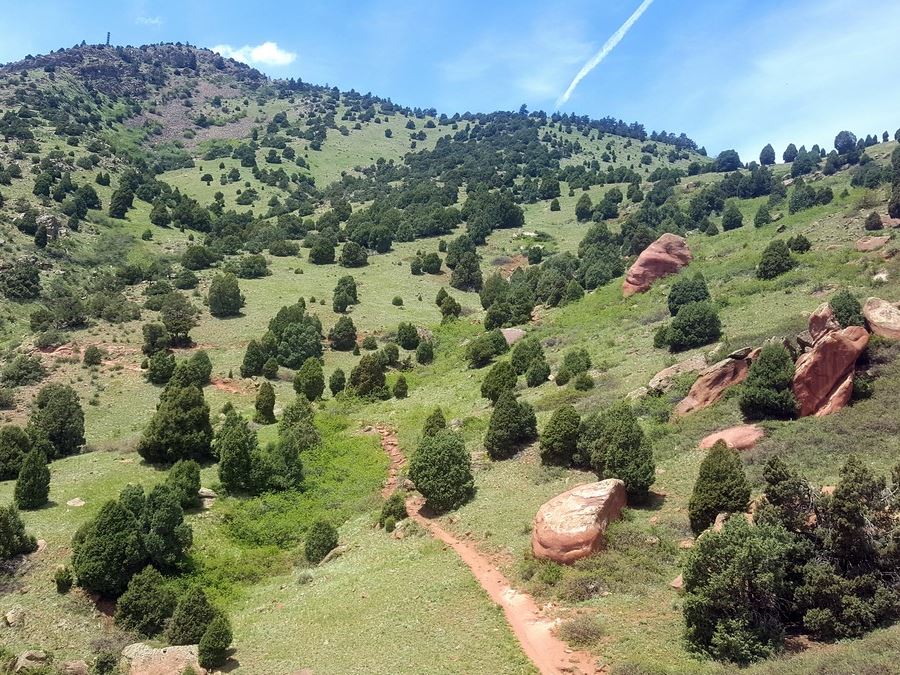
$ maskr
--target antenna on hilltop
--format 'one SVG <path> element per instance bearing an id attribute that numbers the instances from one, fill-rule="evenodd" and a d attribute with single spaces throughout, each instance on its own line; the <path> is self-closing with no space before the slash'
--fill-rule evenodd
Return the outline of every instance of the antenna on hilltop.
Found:
<path id="1" fill-rule="evenodd" d="M 110 44 L 110 33 L 108 30 L 106 38 L 106 46 L 109 46 Z"/>

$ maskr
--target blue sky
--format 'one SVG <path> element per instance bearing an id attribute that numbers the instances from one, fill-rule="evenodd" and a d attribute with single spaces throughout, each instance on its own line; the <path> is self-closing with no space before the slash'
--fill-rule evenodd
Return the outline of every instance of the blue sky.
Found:
<path id="1" fill-rule="evenodd" d="M 102 42 L 108 29 L 117 45 L 181 40 L 235 54 L 273 77 L 290 76 L 388 96 L 399 103 L 454 112 L 516 109 L 521 105 L 551 111 L 578 71 L 641 4 L 640 0 L 499 1 L 398 3 L 385 0 L 266 2 L 235 2 L 203 0 L 45 0 L 28 2 L 1 0 L 0 62 L 81 42 Z M 654 0 L 621 41 L 597 67 L 582 79 L 561 110 L 599 117 L 609 115 L 642 122 L 649 129 L 685 132 L 713 152 L 735 146 L 745 160 L 754 159 L 765 142 L 772 142 L 779 157 L 787 142 L 831 145 L 836 132 L 845 127 L 861 135 L 900 128 L 900 89 L 896 85 L 896 64 L 900 63 L 900 2 L 888 0 Z"/>

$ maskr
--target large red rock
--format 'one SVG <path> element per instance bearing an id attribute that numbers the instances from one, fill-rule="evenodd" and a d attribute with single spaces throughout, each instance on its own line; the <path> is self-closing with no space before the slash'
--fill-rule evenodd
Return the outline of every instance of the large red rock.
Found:
<path id="1" fill-rule="evenodd" d="M 748 425 L 740 425 L 715 432 L 707 436 L 700 441 L 699 447 L 703 449 L 709 449 L 718 441 L 724 441 L 727 446 L 739 450 L 748 449 L 754 447 L 759 440 L 764 437 L 765 433 L 762 427 L 754 424 Z"/>
<path id="2" fill-rule="evenodd" d="M 713 404 L 721 398 L 726 389 L 743 381 L 747 376 L 751 362 L 760 352 L 756 350 L 741 350 L 710 366 L 702 371 L 684 399 L 675 407 L 674 413 L 676 417 L 685 415 Z"/>
<path id="3" fill-rule="evenodd" d="M 627 272 L 623 287 L 623 296 L 628 297 L 634 294 L 644 292 L 649 289 L 653 282 L 661 277 L 675 273 L 692 261 L 692 255 L 685 239 L 679 236 L 669 233 L 665 233 L 643 251 Z"/>
<path id="4" fill-rule="evenodd" d="M 875 297 L 871 297 L 866 300 L 862 312 L 872 333 L 889 339 L 900 340 L 900 309 L 885 300 Z"/>
<path id="5" fill-rule="evenodd" d="M 856 241 L 855 247 L 858 252 L 870 252 L 879 249 L 890 241 L 890 236 L 884 235 L 886 236 L 876 236 L 864 237 Z"/>
<path id="6" fill-rule="evenodd" d="M 840 325 L 834 316 L 833 311 L 829 302 L 825 302 L 816 309 L 809 318 L 808 327 L 809 334 L 812 339 L 813 344 L 830 332 L 840 329 Z"/>
<path id="7" fill-rule="evenodd" d="M 798 357 L 792 388 L 798 403 L 799 415 L 828 414 L 840 409 L 849 401 L 848 384 L 852 393 L 852 380 L 855 363 L 867 344 L 869 337 L 868 333 L 863 327 L 851 326 L 842 330 L 829 333 L 819 340 L 812 350 Z"/>
<path id="8" fill-rule="evenodd" d="M 602 548 L 605 530 L 609 522 L 618 518 L 627 501 L 624 481 L 617 479 L 609 479 L 579 486 L 557 496 L 542 505 L 534 519 L 532 531 L 532 550 L 536 557 L 566 564 L 588 556 Z"/>
<path id="9" fill-rule="evenodd" d="M 135 643 L 125 647 L 122 652 L 122 656 L 127 664 L 129 675 L 170 675 L 174 673 L 180 673 L 189 668 L 199 675 L 206 675 L 207 671 L 199 665 L 197 645 L 177 646 L 171 646 L 163 648 L 155 648 L 143 643 Z"/>

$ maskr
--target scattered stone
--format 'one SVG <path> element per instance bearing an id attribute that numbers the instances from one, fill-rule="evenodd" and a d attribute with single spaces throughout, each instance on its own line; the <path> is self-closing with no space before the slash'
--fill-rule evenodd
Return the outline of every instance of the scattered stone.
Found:
<path id="1" fill-rule="evenodd" d="M 15 662 L 12 672 L 16 674 L 42 670 L 47 665 L 48 657 L 44 651 L 34 650 L 28 650 L 19 655 Z"/>
<path id="2" fill-rule="evenodd" d="M 345 553 L 350 549 L 350 545 L 340 545 L 331 550 L 320 562 L 319 565 L 324 565 L 329 562 L 339 557 Z"/>
<path id="3" fill-rule="evenodd" d="M 198 645 L 174 646 L 163 648 L 154 648 L 143 643 L 135 643 L 125 647 L 122 651 L 122 657 L 128 662 L 128 675 L 171 675 L 175 673 L 182 673 L 186 668 L 191 668 L 199 675 L 206 675 L 207 671 L 198 664 Z"/>
<path id="4" fill-rule="evenodd" d="M 821 487 L 820 491 L 822 495 L 833 495 L 837 487 L 833 485 L 825 485 Z"/>
<path id="5" fill-rule="evenodd" d="M 862 312 L 872 333 L 889 339 L 900 340 L 900 309 L 885 300 L 875 297 L 869 297 L 865 302 Z"/>
<path id="6" fill-rule="evenodd" d="M 210 488 L 202 487 L 197 491 L 200 498 L 202 508 L 207 509 L 212 506 L 217 497 L 217 493 Z"/>
<path id="7" fill-rule="evenodd" d="M 525 336 L 525 330 L 518 328 L 502 328 L 501 331 L 506 342 L 509 346 L 513 345 Z"/>
<path id="8" fill-rule="evenodd" d="M 627 393 L 625 397 L 628 401 L 633 401 L 641 398 L 649 393 L 649 389 L 643 386 L 638 388 Z"/>
<path id="9" fill-rule="evenodd" d="M 683 589 L 684 582 L 683 579 L 683 575 L 680 574 L 669 584 L 672 589 L 679 591 Z"/>
<path id="10" fill-rule="evenodd" d="M 604 541 L 604 532 L 609 522 L 618 518 L 627 501 L 624 481 L 617 479 L 609 479 L 582 485 L 556 496 L 541 506 L 534 519 L 532 530 L 532 550 L 536 557 L 566 564 L 588 556 L 602 548 Z"/>
<path id="11" fill-rule="evenodd" d="M 686 397 L 677 405 L 674 411 L 674 417 L 683 416 L 695 411 L 709 406 L 718 401 L 728 388 L 743 381 L 747 376 L 751 362 L 760 353 L 757 349 L 745 352 L 743 350 L 733 353 L 734 357 L 730 356 L 701 371 Z"/>
<path id="12" fill-rule="evenodd" d="M 687 550 L 693 548 L 695 542 L 691 539 L 686 539 L 679 542 L 679 548 L 683 550 Z"/>
<path id="13" fill-rule="evenodd" d="M 641 253 L 627 272 L 623 286 L 623 296 L 628 297 L 637 293 L 642 293 L 649 289 L 653 282 L 660 278 L 677 272 L 692 261 L 691 252 L 684 238 L 670 233 L 664 233 Z"/>
<path id="14" fill-rule="evenodd" d="M 89 667 L 86 662 L 80 660 L 78 661 L 71 661 L 65 662 L 61 665 L 60 674 L 63 675 L 89 675 L 90 671 Z"/>
<path id="15" fill-rule="evenodd" d="M 823 415 L 839 410 L 846 405 L 852 392 L 852 380 L 855 363 L 867 344 L 870 337 L 864 328 L 857 326 L 851 326 L 841 330 L 829 333 L 816 342 L 812 350 L 800 356 L 797 362 L 792 388 L 798 403 L 798 410 L 800 417 L 816 414 L 821 410 Z"/>
<path id="16" fill-rule="evenodd" d="M 890 235 L 885 235 L 883 236 L 878 236 L 864 237 L 857 240 L 855 245 L 857 252 L 871 252 L 879 249 L 890 241 Z"/>
<path id="17" fill-rule="evenodd" d="M 81 507 L 85 505 L 85 501 L 82 499 L 77 497 L 67 501 L 67 506 L 74 507 Z"/>
<path id="18" fill-rule="evenodd" d="M 885 283 L 889 280 L 889 275 L 887 271 L 882 270 L 875 274 L 872 278 L 873 282 L 880 283 Z"/>
<path id="19" fill-rule="evenodd" d="M 686 373 L 699 371 L 705 368 L 707 364 L 703 355 L 697 354 L 686 360 L 659 371 L 649 382 L 647 386 L 652 390 L 657 390 L 662 392 L 666 392 L 670 390 L 674 384 L 675 379 L 679 376 Z"/>
<path id="20" fill-rule="evenodd" d="M 23 609 L 16 607 L 6 612 L 4 616 L 5 623 L 10 627 L 18 627 L 22 625 L 24 621 L 25 614 Z"/>
<path id="21" fill-rule="evenodd" d="M 715 432 L 707 436 L 700 441 L 699 447 L 703 449 L 709 449 L 718 441 L 724 441 L 727 446 L 734 449 L 741 450 L 748 449 L 754 447 L 759 440 L 764 437 L 765 433 L 763 429 L 757 425 L 753 424 L 739 425 Z"/>
<path id="22" fill-rule="evenodd" d="M 840 329 L 840 325 L 835 318 L 829 302 L 825 302 L 820 305 L 812 314 L 809 319 L 808 326 L 808 332 L 812 339 L 813 345 L 829 333 Z"/>

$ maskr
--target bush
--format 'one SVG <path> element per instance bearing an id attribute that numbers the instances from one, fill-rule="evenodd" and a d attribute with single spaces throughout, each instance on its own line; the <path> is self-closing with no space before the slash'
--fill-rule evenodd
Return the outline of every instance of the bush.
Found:
<path id="1" fill-rule="evenodd" d="M 220 613 L 217 609 L 212 606 L 203 590 L 198 587 L 193 587 L 179 598 L 167 630 L 167 637 L 170 644 L 175 645 L 185 645 L 198 644 L 209 626 Z"/>
<path id="2" fill-rule="evenodd" d="M 133 631 L 147 637 L 155 636 L 162 631 L 166 622 L 175 610 L 176 602 L 175 594 L 166 586 L 163 576 L 153 566 L 147 566 L 140 572 L 134 575 L 116 605 L 115 623 L 127 631 Z"/>
<path id="3" fill-rule="evenodd" d="M 392 390 L 393 396 L 397 399 L 402 399 L 407 397 L 408 391 L 408 385 L 405 377 L 401 373 L 398 377 Z"/>
<path id="4" fill-rule="evenodd" d="M 275 396 L 274 389 L 269 382 L 263 382 L 259 387 L 255 401 L 255 409 L 254 420 L 256 423 L 265 425 L 275 423 L 275 417 L 274 412 Z"/>
<path id="5" fill-rule="evenodd" d="M 487 374 L 484 379 L 481 386 L 481 396 L 488 399 L 494 404 L 504 391 L 511 391 L 515 389 L 517 378 L 516 374 L 508 361 L 501 361 L 493 366 Z"/>
<path id="6" fill-rule="evenodd" d="M 789 238 L 787 242 L 787 246 L 791 251 L 802 254 L 810 250 L 811 248 L 811 241 L 802 234 L 797 235 Z"/>
<path id="7" fill-rule="evenodd" d="M 757 278 L 765 280 L 772 279 L 792 269 L 797 264 L 791 255 L 790 250 L 784 241 L 778 240 L 773 240 L 764 250 L 759 264 L 757 267 Z"/>
<path id="8" fill-rule="evenodd" d="M 384 503 L 381 510 L 378 521 L 379 526 L 386 527 L 386 522 L 389 518 L 395 523 L 407 518 L 408 514 L 405 503 L 405 497 L 404 493 L 397 491 L 390 495 Z"/>
<path id="9" fill-rule="evenodd" d="M 398 325 L 397 334 L 397 341 L 399 346 L 407 350 L 412 350 L 416 349 L 420 341 L 417 329 L 412 323 L 407 323 L 403 322 Z"/>
<path id="10" fill-rule="evenodd" d="M 54 582 L 58 593 L 63 594 L 68 593 L 74 582 L 74 578 L 71 569 L 67 566 L 58 566 L 54 573 Z"/>
<path id="11" fill-rule="evenodd" d="M 537 437 L 536 420 L 534 411 L 528 403 L 517 401 L 514 394 L 511 390 L 505 390 L 500 393 L 491 416 L 487 432 L 484 439 L 484 444 L 489 456 L 494 460 L 505 459 L 513 456 L 523 444 L 530 442 Z"/>
<path id="12" fill-rule="evenodd" d="M 582 372 L 575 376 L 573 387 L 579 391 L 588 391 L 594 387 L 594 379 L 586 372 Z"/>
<path id="13" fill-rule="evenodd" d="M 446 420 L 440 407 L 436 407 L 428 417 L 423 425 L 422 434 L 423 437 L 428 437 L 437 434 L 438 432 L 447 428 Z"/>
<path id="14" fill-rule="evenodd" d="M 344 371 L 338 368 L 333 371 L 329 378 L 329 389 L 334 397 L 336 396 L 345 389 L 346 383 L 346 379 Z"/>
<path id="15" fill-rule="evenodd" d="M 721 336 L 721 323 L 714 305 L 707 301 L 701 302 L 692 302 L 682 306 L 678 311 L 665 334 L 665 340 L 673 351 L 695 348 L 714 342 Z"/>
<path id="16" fill-rule="evenodd" d="M 845 328 L 852 325 L 859 326 L 864 326 L 865 322 L 862 312 L 862 306 L 855 296 L 850 293 L 847 289 L 842 289 L 831 298 L 829 303 L 835 318 L 841 326 Z"/>
<path id="17" fill-rule="evenodd" d="M 340 351 L 346 351 L 350 350 L 356 345 L 357 331 L 354 323 L 350 317 L 346 316 L 341 316 L 330 330 L 328 336 L 332 349 Z"/>
<path id="18" fill-rule="evenodd" d="M 209 670 L 222 666 L 227 661 L 227 651 L 231 644 L 233 638 L 230 624 L 224 615 L 219 614 L 208 626 L 200 640 L 198 647 L 198 661 L 200 666 Z"/>
<path id="19" fill-rule="evenodd" d="M 95 345 L 90 345 L 84 351 L 82 362 L 87 367 L 98 366 L 102 363 L 103 355 L 103 351 Z"/>
<path id="20" fill-rule="evenodd" d="M 357 243 L 352 241 L 347 241 L 343 246 L 339 262 L 341 266 L 349 268 L 361 267 L 367 265 L 367 253 L 365 249 Z"/>
<path id="21" fill-rule="evenodd" d="M 580 417 L 574 407 L 570 405 L 564 405 L 555 410 L 540 436 L 540 456 L 543 463 L 566 466 L 575 464 L 580 423 Z"/>
<path id="22" fill-rule="evenodd" d="M 422 365 L 426 365 L 432 362 L 434 358 L 434 351 L 432 343 L 427 341 L 421 341 L 416 348 L 416 361 Z"/>
<path id="23" fill-rule="evenodd" d="M 384 366 L 379 358 L 379 353 L 364 355 L 350 373 L 348 387 L 355 395 L 365 398 L 386 398 Z"/>
<path id="24" fill-rule="evenodd" d="M 506 352 L 509 348 L 505 339 L 502 333 L 498 328 L 487 332 L 472 340 L 466 348 L 466 357 L 472 368 L 480 368 L 486 365 L 495 357 Z"/>
<path id="25" fill-rule="evenodd" d="M 159 404 L 155 413 L 146 426 L 137 447 L 137 453 L 149 463 L 173 463 L 180 459 L 194 459 L 203 460 L 209 457 L 212 432 L 209 416 L 209 408 L 204 399 L 202 390 L 195 386 L 175 387 L 170 386 L 161 393 Z"/>
<path id="26" fill-rule="evenodd" d="M 318 400 L 322 396 L 325 386 L 324 376 L 321 361 L 314 357 L 310 357 L 305 361 L 301 367 L 296 373 L 293 382 L 293 387 L 296 393 L 304 396 L 311 402 Z"/>
<path id="27" fill-rule="evenodd" d="M 169 382 L 175 370 L 176 364 L 174 354 L 163 351 L 156 351 L 147 361 L 146 377 L 149 382 L 156 385 L 163 385 Z"/>
<path id="28" fill-rule="evenodd" d="M 49 441 L 51 446 L 48 450 L 48 458 L 53 459 L 69 456 L 77 453 L 85 442 L 84 429 L 84 414 L 77 394 L 73 388 L 67 385 L 53 383 L 45 386 L 40 390 L 34 400 L 35 409 L 28 423 L 28 430 L 44 435 Z"/>
<path id="29" fill-rule="evenodd" d="M 392 305 L 398 307 L 404 306 L 403 305 L 403 299 L 399 296 L 394 296 L 392 300 Z"/>
<path id="30" fill-rule="evenodd" d="M 24 355 L 20 354 L 15 356 L 12 360 L 7 363 L 0 372 L 0 379 L 4 384 L 12 386 L 24 386 L 36 383 L 46 376 L 46 371 L 43 366 L 41 359 L 36 356 Z"/>
<path id="31" fill-rule="evenodd" d="M 337 546 L 338 540 L 337 531 L 333 525 L 323 520 L 317 520 L 311 527 L 307 535 L 304 549 L 306 558 L 310 563 L 317 564 L 321 562 L 327 555 L 332 550 Z"/>
<path id="32" fill-rule="evenodd" d="M 588 371 L 592 365 L 591 359 L 586 349 L 580 348 L 571 350 L 564 355 L 562 366 L 567 370 L 570 375 L 576 375 L 580 373 Z"/>
<path id="33" fill-rule="evenodd" d="M 24 524 L 18 510 L 13 503 L 6 506 L 0 506 L 0 561 L 9 559 L 17 555 L 30 553 L 36 550 L 37 546 L 35 538 L 26 532 Z"/>
<path id="34" fill-rule="evenodd" d="M 456 508 L 469 499 L 474 491 L 474 481 L 471 470 L 470 456 L 461 437 L 450 430 L 442 430 L 434 434 L 423 437 L 410 462 L 409 476 L 418 490 L 425 498 L 430 509 L 441 512 Z"/>
<path id="35" fill-rule="evenodd" d="M 32 440 L 23 428 L 15 425 L 5 425 L 0 428 L 0 480 L 4 481 L 17 478 L 25 455 L 31 450 Z"/>
<path id="36" fill-rule="evenodd" d="M 766 225 L 772 222 L 770 212 L 768 206 L 765 204 L 761 204 L 754 217 L 754 226 L 758 228 Z"/>
<path id="37" fill-rule="evenodd" d="M 268 380 L 274 380 L 278 379 L 279 369 L 279 365 L 277 359 L 274 357 L 270 357 L 265 362 L 261 371 L 262 376 Z"/>
<path id="38" fill-rule="evenodd" d="M 80 586 L 89 591 L 114 598 L 124 592 L 131 577 L 145 566 L 147 559 L 141 529 L 134 514 L 114 499 L 104 504 L 96 517 L 77 531 L 72 543 L 73 552 L 72 565 Z"/>
<path id="39" fill-rule="evenodd" d="M 545 383 L 548 379 L 550 375 L 550 367 L 543 358 L 533 360 L 526 373 L 526 383 L 528 387 L 537 387 Z"/>
<path id="40" fill-rule="evenodd" d="M 697 479 L 694 485 L 688 508 L 688 513 L 692 531 L 698 535 L 712 525 L 719 513 L 741 513 L 746 510 L 750 495 L 750 487 L 745 475 L 741 460 L 737 452 L 720 440 L 714 444 L 701 463 Z"/>
<path id="41" fill-rule="evenodd" d="M 728 231 L 739 228 L 743 225 L 743 217 L 740 211 L 734 203 L 730 203 L 725 209 L 722 219 L 722 227 L 723 231 Z"/>
<path id="42" fill-rule="evenodd" d="M 49 494 L 50 474 L 45 453 L 39 448 L 32 448 L 24 457 L 14 489 L 14 501 L 20 509 L 30 510 L 39 508 L 47 503 Z"/>
<path id="43" fill-rule="evenodd" d="M 768 418 L 789 419 L 796 416 L 796 400 L 791 390 L 791 386 L 795 370 L 792 358 L 784 346 L 772 344 L 763 347 L 758 357 L 751 365 L 740 394 L 739 406 L 743 414 L 749 419 L 761 419 Z"/>
<path id="44" fill-rule="evenodd" d="M 197 508 L 200 504 L 199 490 L 201 486 L 200 475 L 200 466 L 196 461 L 183 459 L 177 461 L 170 469 L 166 478 L 165 484 L 173 490 L 182 508 L 186 509 Z"/>
<path id="45" fill-rule="evenodd" d="M 558 631 L 558 636 L 571 646 L 579 649 L 588 648 L 598 643 L 603 636 L 603 631 L 602 627 L 594 616 L 588 615 L 578 615 L 560 624 Z"/>
<path id="46" fill-rule="evenodd" d="M 539 341 L 533 337 L 527 337 L 517 342 L 513 347 L 511 355 L 510 362 L 517 375 L 521 375 L 526 374 L 533 361 L 538 359 L 543 360 L 544 356 L 543 350 Z"/>
<path id="47" fill-rule="evenodd" d="M 873 231 L 882 230 L 884 226 L 881 217 L 878 213 L 873 211 L 866 218 L 864 225 L 865 230 L 869 231 Z"/>
<path id="48" fill-rule="evenodd" d="M 241 294 L 237 278 L 233 273 L 216 274 L 211 281 L 208 297 L 209 310 L 212 316 L 221 318 L 239 315 L 241 309 L 245 303 L 244 296 Z"/>
<path id="49" fill-rule="evenodd" d="M 555 377 L 555 383 L 559 386 L 565 386 L 569 382 L 571 378 L 571 374 L 568 369 L 564 366 L 559 368 Z"/>
<path id="50" fill-rule="evenodd" d="M 710 300 L 710 296 L 705 279 L 700 272 L 692 276 L 682 275 L 672 285 L 667 301 L 669 312 L 672 317 L 676 316 L 680 308 L 691 303 L 706 301 Z"/>
<path id="51" fill-rule="evenodd" d="M 643 499 L 655 479 L 655 465 L 652 446 L 639 425 L 637 417 L 627 401 L 621 401 L 605 410 L 590 416 L 583 423 L 578 442 L 578 455 L 602 478 L 618 478 L 624 481 L 630 498 Z"/>

